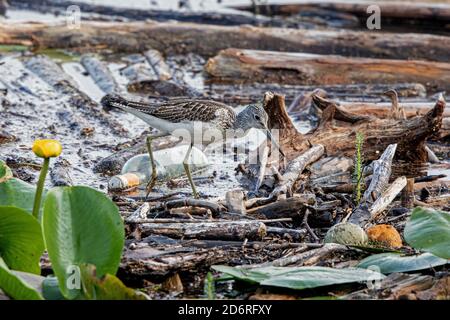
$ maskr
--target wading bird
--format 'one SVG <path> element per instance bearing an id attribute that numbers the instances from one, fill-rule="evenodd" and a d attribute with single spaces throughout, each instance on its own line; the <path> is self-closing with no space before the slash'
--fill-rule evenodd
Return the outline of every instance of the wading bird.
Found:
<path id="1" fill-rule="evenodd" d="M 179 129 L 183 129 L 191 135 L 190 146 L 184 159 L 183 163 L 186 174 L 193 192 L 194 197 L 198 198 L 198 194 L 192 178 L 188 162 L 194 141 L 200 143 L 205 146 L 211 143 L 211 140 L 204 140 L 203 137 L 203 132 L 211 129 L 221 133 L 219 139 L 224 140 L 232 135 L 225 133 L 229 130 L 237 136 L 241 136 L 246 135 L 251 128 L 260 129 L 264 130 L 267 136 L 283 157 L 285 157 L 268 128 L 268 116 L 261 103 L 247 105 L 241 112 L 236 114 L 233 108 L 222 103 L 209 100 L 181 99 L 175 99 L 167 102 L 156 104 L 152 104 L 130 101 L 116 94 L 108 94 L 102 98 L 101 103 L 104 107 L 114 107 L 130 113 L 140 118 L 153 128 L 157 129 L 161 132 L 156 135 L 149 135 L 147 138 L 147 146 L 150 158 L 152 169 L 152 175 L 147 187 L 147 196 L 156 181 L 156 165 L 154 161 L 151 143 L 153 139 L 169 135 L 175 135 Z M 194 131 L 198 128 L 202 128 L 200 134 Z M 214 135 L 214 142 L 217 142 L 217 135 Z M 198 136 L 202 137 L 201 141 L 198 141 Z"/>

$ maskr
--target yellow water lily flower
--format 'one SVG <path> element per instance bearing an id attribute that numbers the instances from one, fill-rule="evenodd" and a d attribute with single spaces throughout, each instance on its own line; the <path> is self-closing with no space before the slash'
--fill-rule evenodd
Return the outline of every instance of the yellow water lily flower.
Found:
<path id="1" fill-rule="evenodd" d="M 33 145 L 32 150 L 35 154 L 37 156 L 43 158 L 57 157 L 61 154 L 62 150 L 62 147 L 59 141 L 50 139 L 43 139 L 41 140 L 36 140 Z"/>

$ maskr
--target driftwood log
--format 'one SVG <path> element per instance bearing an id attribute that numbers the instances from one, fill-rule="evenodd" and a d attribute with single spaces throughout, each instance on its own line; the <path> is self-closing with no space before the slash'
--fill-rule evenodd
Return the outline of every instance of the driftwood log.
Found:
<path id="1" fill-rule="evenodd" d="M 219 247 L 202 249 L 192 248 L 183 248 L 168 250 L 157 250 L 148 246 L 146 247 L 138 248 L 134 250 L 126 249 L 123 255 L 120 268 L 122 273 L 131 276 L 165 276 L 172 272 L 187 271 L 207 269 L 210 265 L 217 264 L 226 263 L 231 260 L 239 258 L 242 254 L 242 248 L 223 249 Z"/>
<path id="2" fill-rule="evenodd" d="M 352 213 L 348 221 L 352 223 L 364 226 L 367 222 L 375 220 L 380 214 L 394 199 L 402 190 L 406 186 L 407 180 L 404 176 L 397 178 L 392 184 L 388 186 L 390 176 L 392 171 L 391 169 L 392 163 L 397 147 L 396 143 L 388 146 L 379 159 L 375 160 L 371 164 L 372 171 L 371 180 L 369 185 L 364 193 L 359 205 Z"/>
<path id="3" fill-rule="evenodd" d="M 389 144 L 397 143 L 396 159 L 412 161 L 427 161 L 427 153 L 424 147 L 426 139 L 439 131 L 442 121 L 442 116 L 446 104 L 442 95 L 433 107 L 425 116 L 404 120 L 378 119 L 357 121 L 350 127 L 348 122 L 335 120 L 336 106 L 333 102 L 329 101 L 323 113 L 320 125 L 312 132 L 304 135 L 298 132 L 287 113 L 283 96 L 270 93 L 266 93 L 264 99 L 265 109 L 269 116 L 269 127 L 273 129 L 279 129 L 280 145 L 286 155 L 288 160 L 292 160 L 310 148 L 311 145 L 320 144 L 325 147 L 325 153 L 329 156 L 337 155 L 354 156 L 355 137 L 357 132 L 364 134 L 364 152 L 366 161 L 378 159 L 380 152 L 384 151 Z"/>
<path id="4" fill-rule="evenodd" d="M 138 225 L 139 232 L 143 238 L 144 237 L 153 234 L 177 238 L 190 238 L 199 239 L 222 240 L 243 240 L 247 239 L 252 240 L 260 240 L 266 235 L 267 231 L 265 224 L 257 221 L 243 221 L 215 222 L 183 223 L 145 223 Z"/>
<path id="5" fill-rule="evenodd" d="M 321 55 L 306 53 L 247 50 L 230 48 L 222 51 L 216 56 L 208 60 L 205 69 L 210 76 L 209 82 L 237 83 L 260 82 L 310 85 L 317 84 L 327 85 L 361 83 L 377 83 L 420 82 L 433 89 L 450 90 L 450 63 L 413 60 L 376 59 L 372 58 L 348 57 L 333 55 Z"/>
<path id="6" fill-rule="evenodd" d="M 357 208 L 352 213 L 348 220 L 351 223 L 363 226 L 369 221 L 372 215 L 370 209 L 372 205 L 380 196 L 387 187 L 392 170 L 392 162 L 397 148 L 397 144 L 390 144 L 385 150 L 379 159 L 372 162 L 370 166 L 371 176 L 370 184 L 365 191 L 361 200 Z"/>
<path id="7" fill-rule="evenodd" d="M 127 23 L 87 22 L 81 24 L 80 29 L 69 29 L 66 24 L 24 23 L 16 23 L 0 24 L 0 44 L 18 44 L 32 46 L 36 49 L 53 48 L 70 48 L 82 51 L 94 51 L 107 50 L 115 52 L 142 52 L 148 49 L 156 49 L 165 55 L 178 53 L 183 54 L 191 52 L 207 57 L 215 56 L 221 49 L 234 48 L 266 50 L 275 50 L 285 52 L 309 52 L 319 54 L 332 54 L 379 58 L 406 59 L 420 59 L 447 62 L 450 48 L 450 37 L 421 34 L 397 34 L 393 33 L 322 30 L 311 30 L 293 29 L 288 31 L 280 28 L 261 28 L 245 26 L 239 27 L 214 26 L 185 23 L 161 23 L 145 22 Z"/>
<path id="8" fill-rule="evenodd" d="M 378 103 L 356 102 L 337 102 L 336 105 L 337 106 L 336 111 L 339 113 L 349 113 L 363 117 L 371 116 L 383 119 L 388 119 L 393 117 L 391 116 L 392 110 L 392 103 Z M 400 103 L 400 106 L 406 118 L 412 118 L 418 116 L 424 116 L 434 106 L 430 103 L 426 102 L 413 102 L 409 103 Z M 444 139 L 450 135 L 450 110 L 444 108 L 441 128 L 432 139 Z M 319 109 L 324 110 L 329 104 L 317 94 L 314 100 Z"/>
<path id="9" fill-rule="evenodd" d="M 296 218 L 300 217 L 300 215 L 305 209 L 305 205 L 308 205 L 303 198 L 293 197 L 285 199 L 280 199 L 277 201 L 261 206 L 247 210 L 248 215 L 259 217 L 264 217 L 270 219 L 283 218 L 287 217 Z"/>
<path id="10" fill-rule="evenodd" d="M 118 85 L 115 80 L 113 76 L 108 68 L 107 64 L 100 60 L 94 56 L 90 55 L 83 55 L 80 60 L 81 63 L 86 70 L 99 87 L 102 90 L 106 93 L 111 93 L 117 91 Z"/>
<path id="11" fill-rule="evenodd" d="M 139 9 L 93 4 L 76 1 L 60 0 L 10 0 L 12 7 L 20 9 L 33 10 L 45 13 L 61 14 L 61 11 L 65 11 L 69 6 L 75 4 L 79 7 L 82 14 L 92 14 L 101 15 L 101 18 L 106 19 L 110 17 L 112 21 L 118 17 L 135 20 L 175 21 L 186 22 L 193 22 L 201 24 L 226 25 L 241 25 L 243 24 L 265 26 L 285 26 L 283 20 L 264 16 L 251 14 L 241 11 L 228 9 L 227 12 L 186 10 L 179 11 L 171 10 Z"/>
<path id="12" fill-rule="evenodd" d="M 450 3 L 426 3 L 424 0 L 419 3 L 411 1 L 376 1 L 376 2 L 360 0 L 354 1 L 343 0 L 339 1 L 296 0 L 295 3 L 289 2 L 273 4 L 269 5 L 265 4 L 259 4 L 255 6 L 235 6 L 236 8 L 249 10 L 264 14 L 275 14 L 288 15 L 301 13 L 302 11 L 313 8 L 320 8 L 339 12 L 355 14 L 361 17 L 367 18 L 367 7 L 375 3 L 380 8 L 383 18 L 406 18 L 422 20 L 428 20 L 432 22 L 438 20 L 445 22 L 450 20 Z"/>

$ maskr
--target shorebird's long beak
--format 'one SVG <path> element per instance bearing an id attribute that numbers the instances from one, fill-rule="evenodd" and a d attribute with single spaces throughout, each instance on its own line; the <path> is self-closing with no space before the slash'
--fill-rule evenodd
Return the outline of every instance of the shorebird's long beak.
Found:
<path id="1" fill-rule="evenodd" d="M 266 131 L 267 138 L 271 140 L 272 143 L 278 150 L 283 157 L 284 159 L 285 157 L 285 155 L 281 149 L 278 143 L 274 138 L 271 133 L 269 129 L 264 130 Z"/>

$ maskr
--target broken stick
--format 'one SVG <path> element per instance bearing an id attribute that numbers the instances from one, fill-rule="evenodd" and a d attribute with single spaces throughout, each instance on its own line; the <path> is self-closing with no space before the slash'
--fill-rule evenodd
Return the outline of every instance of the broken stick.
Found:
<path id="1" fill-rule="evenodd" d="M 271 193 L 270 197 L 277 197 L 282 194 L 286 194 L 290 197 L 293 194 L 296 181 L 298 180 L 301 174 L 306 167 L 308 165 L 316 161 L 323 155 L 325 150 L 323 145 L 319 144 L 311 147 L 310 149 L 290 162 L 287 167 L 284 174 L 282 175 L 282 179 Z"/>
<path id="2" fill-rule="evenodd" d="M 256 221 L 244 220 L 246 221 L 214 222 L 184 223 L 148 223 L 140 224 L 138 228 L 142 236 L 143 237 L 154 234 L 177 238 L 207 239 L 214 240 L 243 240 L 247 239 L 252 240 L 260 240 L 267 234 L 267 228 L 264 223 Z"/>

